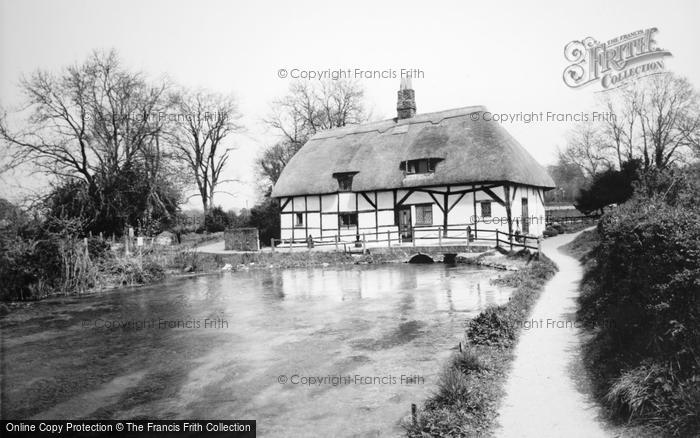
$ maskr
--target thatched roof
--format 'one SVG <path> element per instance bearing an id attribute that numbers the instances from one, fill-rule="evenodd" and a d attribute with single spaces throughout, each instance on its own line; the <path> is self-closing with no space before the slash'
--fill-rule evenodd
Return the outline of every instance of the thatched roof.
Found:
<path id="1" fill-rule="evenodd" d="M 332 174 L 342 172 L 358 172 L 353 178 L 352 191 L 363 191 L 437 185 L 508 181 L 537 187 L 552 188 L 555 184 L 543 167 L 497 122 L 482 120 L 481 113 L 485 112 L 485 107 L 475 106 L 420 115 L 406 119 L 394 119 L 322 131 L 313 136 L 289 162 L 274 187 L 272 196 L 279 197 L 296 195 L 333 193 L 338 191 L 338 183 Z M 403 161 L 422 158 L 443 158 L 437 165 L 434 174 L 405 175 L 399 166 Z"/>

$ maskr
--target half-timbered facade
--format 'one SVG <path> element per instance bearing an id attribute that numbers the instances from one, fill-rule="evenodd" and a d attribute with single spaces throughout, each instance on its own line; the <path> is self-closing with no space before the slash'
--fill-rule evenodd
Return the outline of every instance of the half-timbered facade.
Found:
<path id="1" fill-rule="evenodd" d="M 399 93 L 397 118 L 388 120 L 322 131 L 312 137 L 288 163 L 273 190 L 281 205 L 281 236 L 283 240 L 304 241 L 310 236 L 315 240 L 336 239 L 355 240 L 359 235 L 368 240 L 379 240 L 388 233 L 401 236 L 404 242 L 418 236 L 422 229 L 436 231 L 445 236 L 468 229 L 478 239 L 480 230 L 498 230 L 539 236 L 544 230 L 544 192 L 554 186 L 550 177 L 525 149 L 496 122 L 482 120 L 485 108 L 477 106 L 416 115 L 414 91 L 404 82 Z"/>

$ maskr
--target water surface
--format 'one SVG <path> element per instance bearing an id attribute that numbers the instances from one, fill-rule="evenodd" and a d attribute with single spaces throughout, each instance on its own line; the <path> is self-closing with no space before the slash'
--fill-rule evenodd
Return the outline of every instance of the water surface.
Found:
<path id="1" fill-rule="evenodd" d="M 488 305 L 506 302 L 511 291 L 488 284 L 495 272 L 462 266 L 434 265 L 390 265 L 239 272 L 174 281 L 148 287 L 116 290 L 84 297 L 54 299 L 28 305 L 0 319 L 2 334 L 2 417 L 8 419 L 34 418 L 39 419 L 257 419 L 260 436 L 389 436 L 401 434 L 400 421 L 410 413 L 410 403 L 420 403 L 434 391 L 438 374 L 455 345 L 461 340 L 466 321 Z M 321 384 L 305 385 L 310 378 L 322 379 Z"/>

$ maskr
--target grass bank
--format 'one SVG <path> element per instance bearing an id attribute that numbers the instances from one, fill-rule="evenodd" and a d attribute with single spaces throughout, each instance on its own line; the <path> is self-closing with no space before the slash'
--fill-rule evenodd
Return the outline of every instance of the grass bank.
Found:
<path id="1" fill-rule="evenodd" d="M 544 285 L 557 271 L 556 265 L 543 255 L 539 259 L 531 262 L 523 269 L 508 274 L 494 281 L 499 284 L 516 288 L 507 304 L 490 307 L 469 322 L 465 335 L 463 351 L 455 353 L 446 366 L 440 378 L 437 391 L 418 411 L 416 420 L 404 424 L 408 437 L 463 437 L 490 436 L 496 420 L 499 400 L 504 396 L 503 388 L 513 356 L 513 351 L 522 327 L 519 323 L 527 318 Z"/>

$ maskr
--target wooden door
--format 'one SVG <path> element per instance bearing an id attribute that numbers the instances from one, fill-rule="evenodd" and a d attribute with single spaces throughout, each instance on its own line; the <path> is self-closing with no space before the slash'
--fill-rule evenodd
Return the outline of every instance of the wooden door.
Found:
<path id="1" fill-rule="evenodd" d="M 398 218 L 399 230 L 401 237 L 402 241 L 412 241 L 412 221 L 411 210 L 410 206 L 405 206 L 407 207 L 402 207 L 397 210 Z"/>

